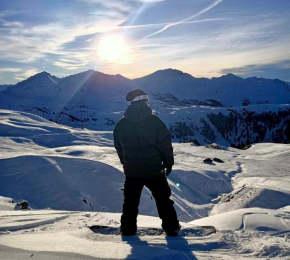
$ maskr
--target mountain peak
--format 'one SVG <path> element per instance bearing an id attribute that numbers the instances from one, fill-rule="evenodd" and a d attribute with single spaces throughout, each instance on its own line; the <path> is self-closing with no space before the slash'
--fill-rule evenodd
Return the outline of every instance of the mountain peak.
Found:
<path id="1" fill-rule="evenodd" d="M 50 75 L 51 75 L 51 74 L 45 71 L 43 71 L 38 74 Z"/>
<path id="2" fill-rule="evenodd" d="M 155 71 L 161 73 L 162 73 L 166 75 L 170 75 L 174 76 L 186 74 L 181 71 L 176 69 L 169 68 L 167 69 Z"/>
<path id="3" fill-rule="evenodd" d="M 40 72 L 30 77 L 34 77 L 45 76 L 51 76 L 51 74 L 45 71 L 41 71 L 43 72 Z"/>
<path id="4" fill-rule="evenodd" d="M 24 80 L 17 83 L 16 86 L 27 85 L 25 84 L 30 84 L 37 81 L 37 82 L 41 82 L 47 84 L 51 84 L 51 83 L 55 85 L 58 84 L 59 78 L 56 77 L 45 71 L 42 71 Z"/>
<path id="5" fill-rule="evenodd" d="M 188 75 L 186 76 L 190 75 L 188 74 L 176 69 L 169 68 L 167 69 L 161 70 L 157 70 L 157 71 L 149 75 L 148 76 L 152 75 L 166 77 L 175 77 Z M 191 74 L 190 77 L 192 77 Z"/>
<path id="6" fill-rule="evenodd" d="M 228 73 L 228 74 L 221 76 L 224 77 L 222 76 L 226 77 L 231 78 L 229 77 L 234 78 L 240 78 L 240 77 L 232 73 Z"/>
<path id="7" fill-rule="evenodd" d="M 213 79 L 217 79 L 232 80 L 239 80 L 244 79 L 232 73 L 228 73 L 228 74 L 220 76 L 221 77 L 215 78 L 211 78 Z"/>

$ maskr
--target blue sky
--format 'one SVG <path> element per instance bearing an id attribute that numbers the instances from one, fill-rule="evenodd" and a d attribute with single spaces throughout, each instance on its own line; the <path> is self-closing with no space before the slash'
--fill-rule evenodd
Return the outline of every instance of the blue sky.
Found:
<path id="1" fill-rule="evenodd" d="M 123 0 L 0 0 L 0 84 L 15 83 L 41 71 L 47 71 L 54 75 L 61 77 L 91 69 L 110 74 L 121 74 L 130 78 L 140 77 L 160 69 L 171 68 L 178 69 L 198 77 L 215 77 L 227 73 L 232 72 L 243 77 L 255 76 L 269 78 L 279 78 L 290 82 L 290 0 Z M 123 59 L 116 61 L 101 59 L 98 53 L 100 41 L 108 35 L 118 35 L 128 44 L 129 50 Z"/>

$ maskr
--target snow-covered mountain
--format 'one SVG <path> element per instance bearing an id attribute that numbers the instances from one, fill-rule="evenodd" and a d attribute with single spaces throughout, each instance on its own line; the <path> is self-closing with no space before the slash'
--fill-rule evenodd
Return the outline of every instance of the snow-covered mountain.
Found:
<path id="1" fill-rule="evenodd" d="M 230 146 L 243 147 L 248 144 L 259 142 L 277 142 L 290 143 L 289 127 L 290 115 L 290 92 L 289 87 L 286 83 L 279 80 L 272 80 L 253 78 L 243 79 L 232 74 L 213 79 L 195 78 L 190 75 L 177 70 L 168 69 L 159 71 L 139 79 L 131 80 L 119 75 L 109 75 L 91 70 L 60 79 L 46 72 L 42 72 L 6 89 L 0 93 L 0 108 L 29 112 L 42 116 L 51 121 L 70 126 L 99 130 L 112 130 L 116 122 L 123 114 L 128 105 L 124 98 L 130 89 L 141 88 L 150 93 L 150 104 L 156 114 L 164 120 L 171 131 L 174 140 L 182 142 L 192 141 L 196 139 L 198 143 L 202 144 L 214 142 Z"/>
<path id="2" fill-rule="evenodd" d="M 13 85 L 9 85 L 5 84 L 7 85 L 0 85 L 0 91 L 2 91 L 6 89 L 11 86 Z"/>
<path id="3" fill-rule="evenodd" d="M 54 123 L 33 114 L 8 110 L 0 110 L 0 259 L 22 259 L 31 258 L 44 259 L 179 259 L 258 259 L 265 258 L 288 259 L 290 255 L 289 239 L 290 231 L 290 190 L 289 167 L 290 146 L 283 144 L 256 144 L 246 150 L 225 147 L 220 145 L 198 146 L 191 143 L 174 143 L 175 164 L 168 180 L 172 190 L 172 198 L 183 228 L 180 237 L 170 238 L 146 229 L 160 227 L 160 220 L 157 216 L 156 207 L 149 191 L 144 189 L 140 206 L 140 214 L 148 216 L 138 216 L 138 227 L 143 229 L 136 237 L 122 237 L 117 234 L 122 206 L 124 173 L 113 145 L 111 131 L 93 131 L 85 129 L 76 129 Z M 26 199 L 33 210 L 12 211 L 20 199 Z M 214 234 L 205 234 L 199 226 L 215 226 L 218 231 Z M 210 164 L 203 163 L 204 158 L 216 158 L 223 159 L 224 163 L 214 162 Z M 110 225 L 114 231 L 93 229 L 94 225 Z"/>
<path id="4" fill-rule="evenodd" d="M 233 74 L 229 74 L 216 78 L 209 79 L 203 78 L 196 78 L 188 74 L 181 71 L 170 69 L 165 70 L 160 70 L 147 76 L 134 80 L 134 83 L 142 88 L 151 92 L 154 94 L 170 94 L 177 98 L 178 100 L 194 104 L 194 102 L 201 102 L 206 103 L 211 100 L 216 101 L 223 106 L 236 106 L 262 104 L 279 104 L 290 103 L 290 90 L 288 84 L 277 79 L 273 80 L 255 77 L 244 79 Z"/>

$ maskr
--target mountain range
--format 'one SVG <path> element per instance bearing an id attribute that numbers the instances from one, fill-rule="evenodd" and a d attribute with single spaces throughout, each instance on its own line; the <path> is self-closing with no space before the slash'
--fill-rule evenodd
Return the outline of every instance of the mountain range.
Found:
<path id="1" fill-rule="evenodd" d="M 86 128 L 94 130 L 112 130 L 117 120 L 122 116 L 128 104 L 125 100 L 126 93 L 135 88 L 141 88 L 150 95 L 149 103 L 155 113 L 163 119 L 171 131 L 174 140 L 182 142 L 193 141 L 200 144 L 216 142 L 226 145 L 241 147 L 254 142 L 263 142 L 267 141 L 288 143 L 290 139 L 289 127 L 290 119 L 290 88 L 289 84 L 278 79 L 273 80 L 253 77 L 244 79 L 233 74 L 229 74 L 216 78 L 209 79 L 205 78 L 196 78 L 179 70 L 167 69 L 157 71 L 147 76 L 131 80 L 120 75 L 110 75 L 91 70 L 62 78 L 56 77 L 46 72 L 42 72 L 5 89 L 0 92 L 0 108 L 28 112 L 43 116 L 51 121 L 70 126 Z"/>

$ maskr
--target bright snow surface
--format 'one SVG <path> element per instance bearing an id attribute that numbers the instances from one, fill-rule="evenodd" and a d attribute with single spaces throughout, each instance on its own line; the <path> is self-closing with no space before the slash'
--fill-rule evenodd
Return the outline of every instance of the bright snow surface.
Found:
<path id="1" fill-rule="evenodd" d="M 95 233 L 87 227 L 98 225 L 109 225 L 118 227 L 122 203 L 122 191 L 124 176 L 112 143 L 112 133 L 73 129 L 52 123 L 40 117 L 28 113 L 5 110 L 0 110 L 0 196 L 0 231 L 0 259 L 7 259 L 58 259 L 221 259 L 271 257 L 290 259 L 290 186 L 289 167 L 290 149 L 289 145 L 275 144 L 257 144 L 246 150 L 239 150 L 220 146 L 198 147 L 191 144 L 174 144 L 175 159 L 176 163 L 169 179 L 177 212 L 184 227 L 191 227 L 193 231 L 198 229 L 195 225 L 213 225 L 218 229 L 218 233 L 204 236 L 197 235 L 174 238 L 167 238 L 162 235 L 153 236 L 145 232 L 142 236 L 126 238 L 114 235 Z M 138 216 L 138 227 L 159 227 L 160 222 L 150 193 L 144 189 L 140 207 L 140 214 L 150 216 Z M 13 211 L 12 199 L 16 200 L 25 199 L 34 210 L 30 211 Z M 211 158 L 218 157 L 226 163 L 203 164 L 203 160 L 207 157 Z"/>

